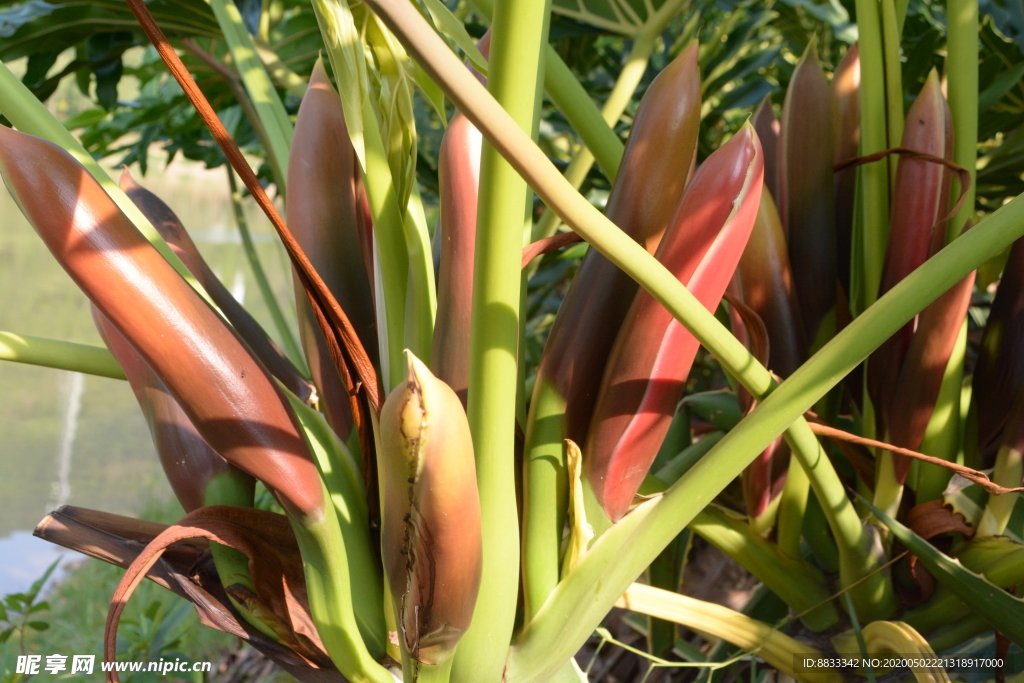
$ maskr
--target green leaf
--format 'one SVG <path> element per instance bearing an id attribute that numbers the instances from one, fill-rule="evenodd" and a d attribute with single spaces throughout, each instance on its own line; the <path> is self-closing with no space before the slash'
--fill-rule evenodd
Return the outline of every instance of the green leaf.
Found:
<path id="1" fill-rule="evenodd" d="M 896 539 L 911 551 L 939 583 L 954 593 L 995 629 L 1020 647 L 1024 647 L 1024 600 L 1013 596 L 993 584 L 984 577 L 969 570 L 956 559 L 947 556 L 911 530 L 887 515 L 864 498 L 860 497 L 863 504 L 890 529 Z"/>
<path id="2" fill-rule="evenodd" d="M 313 6 L 341 97 L 348 131 L 362 168 L 366 170 L 366 155 L 364 139 L 363 104 L 368 95 L 369 86 L 366 57 L 359 29 L 347 0 L 313 0 Z"/>
<path id="3" fill-rule="evenodd" d="M 732 429 L 742 419 L 742 412 L 735 394 L 729 391 L 722 390 L 704 392 L 688 396 L 683 399 L 683 403 L 688 406 L 694 414 L 719 429 L 726 432 Z"/>
<path id="4" fill-rule="evenodd" d="M 443 91 L 423 69 L 419 64 L 414 64 L 415 81 L 431 106 L 435 110 L 443 125 L 447 127 L 447 113 L 445 107 L 445 99 Z"/>
<path id="5" fill-rule="evenodd" d="M 0 644 L 4 643 L 10 638 L 13 633 L 14 628 L 12 627 L 0 632 Z"/>
<path id="6" fill-rule="evenodd" d="M 107 113 L 101 109 L 88 109 L 65 121 L 64 126 L 69 130 L 75 130 L 95 125 L 106 119 Z"/>
<path id="7" fill-rule="evenodd" d="M 42 576 L 33 583 L 28 594 L 25 597 L 25 604 L 27 606 L 34 602 L 39 593 L 60 562 L 60 557 L 52 562 L 44 572 Z"/>
<path id="8" fill-rule="evenodd" d="M 35 604 L 28 610 L 28 614 L 36 613 L 50 609 L 50 604 L 45 601 Z M 0 618 L 7 618 L 4 616 L 0 616 Z"/>
<path id="9" fill-rule="evenodd" d="M 46 622 L 40 621 L 32 621 L 27 624 L 31 629 L 38 631 L 43 631 L 49 629 L 50 625 Z"/>
<path id="10" fill-rule="evenodd" d="M 438 31 L 453 41 L 463 52 L 466 57 L 480 73 L 486 75 L 487 71 L 487 61 L 477 47 L 476 42 L 465 29 L 464 23 L 460 20 L 439 0 L 424 0 Z"/>
<path id="11" fill-rule="evenodd" d="M 978 107 L 981 112 L 986 111 L 991 108 L 1019 82 L 1024 75 L 1024 62 L 1020 62 L 1002 73 L 987 87 L 980 93 L 979 98 Z"/>
<path id="12" fill-rule="evenodd" d="M 554 0 L 552 4 L 552 12 L 625 36 L 633 36 L 640 32 L 644 25 L 658 9 L 667 4 L 666 0 Z"/>

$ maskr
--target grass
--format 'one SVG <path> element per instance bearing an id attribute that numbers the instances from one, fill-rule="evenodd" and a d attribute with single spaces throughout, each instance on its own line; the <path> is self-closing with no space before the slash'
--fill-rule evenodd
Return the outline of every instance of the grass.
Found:
<path id="1" fill-rule="evenodd" d="M 243 646 L 239 638 L 202 626 L 190 603 L 147 580 L 136 590 L 124 614 L 119 632 L 119 659 L 136 661 L 181 658 L 214 662 L 214 675 L 207 674 L 205 681 L 217 680 L 217 662 L 225 652 L 237 651 Z M 51 607 L 32 618 L 49 624 L 44 631 L 29 631 L 25 638 L 25 654 L 42 654 L 44 666 L 48 654 L 68 655 L 69 671 L 72 654 L 94 654 L 101 660 L 103 634 L 109 600 L 123 572 L 118 568 L 96 560 L 84 558 L 74 562 L 60 582 L 46 589 L 42 597 Z M 16 657 L 21 653 L 17 637 L 0 647 L 0 682 L 18 683 L 32 679 L 48 679 L 75 682 L 96 681 L 100 675 L 98 665 L 92 676 L 64 672 L 55 676 L 42 671 L 39 675 L 27 678 L 15 674 Z M 183 514 L 178 504 L 170 499 L 152 500 L 140 518 L 171 524 Z M 144 683 L 149 680 L 174 680 L 173 675 L 122 674 L 123 682 Z M 282 683 L 293 680 L 288 674 L 278 671 L 264 682 Z"/>

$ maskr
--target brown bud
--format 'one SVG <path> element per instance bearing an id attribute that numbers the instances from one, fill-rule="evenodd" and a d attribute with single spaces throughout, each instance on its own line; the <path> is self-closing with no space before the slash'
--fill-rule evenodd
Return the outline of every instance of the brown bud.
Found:
<path id="1" fill-rule="evenodd" d="M 385 487 L 383 513 L 383 554 L 404 648 L 414 660 L 434 665 L 449 657 L 471 621 L 479 587 L 482 562 L 481 517 L 472 440 L 465 412 L 457 395 L 446 384 L 433 376 L 425 365 L 407 350 L 407 378 L 390 393 L 382 408 L 380 420 L 381 476 Z"/>

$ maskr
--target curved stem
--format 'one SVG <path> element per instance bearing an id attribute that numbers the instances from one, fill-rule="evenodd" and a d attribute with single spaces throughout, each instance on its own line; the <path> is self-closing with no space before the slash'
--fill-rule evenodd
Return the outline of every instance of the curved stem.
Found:
<path id="1" fill-rule="evenodd" d="M 541 682 L 582 644 L 620 595 L 677 533 L 773 439 L 913 316 L 964 276 L 1024 234 L 1024 198 L 1017 197 L 909 275 L 868 310 L 857 318 L 767 397 L 702 460 L 700 466 L 691 469 L 661 497 L 640 505 L 597 540 L 570 575 L 561 582 L 535 619 L 524 630 L 513 649 L 508 664 L 509 679 L 522 683 Z"/>

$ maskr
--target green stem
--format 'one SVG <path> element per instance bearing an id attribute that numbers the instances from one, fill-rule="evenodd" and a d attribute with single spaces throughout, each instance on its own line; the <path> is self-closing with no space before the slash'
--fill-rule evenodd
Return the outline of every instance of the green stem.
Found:
<path id="1" fill-rule="evenodd" d="M 952 462 L 957 461 L 961 445 L 961 406 L 963 383 L 963 369 L 966 351 L 968 326 L 965 319 L 948 362 L 932 415 L 919 448 L 920 452 Z M 916 503 L 921 504 L 941 497 L 952 475 L 949 470 L 922 462 L 918 462 L 918 473 Z"/>
<path id="2" fill-rule="evenodd" d="M 566 404 L 561 392 L 542 375 L 534 392 L 529 422 L 527 427 L 523 490 L 523 584 L 526 620 L 531 619 L 536 614 L 560 579 L 561 548 L 562 536 L 568 510 L 568 475 L 566 470 L 563 440 L 565 436 L 564 417 Z"/>
<path id="3" fill-rule="evenodd" d="M 954 162 L 971 173 L 971 184 L 962 207 L 947 226 L 947 242 L 952 241 L 961 233 L 968 219 L 974 216 L 975 208 L 978 125 L 978 70 L 979 50 L 978 35 L 979 31 L 978 0 L 948 0 L 946 13 L 948 30 L 946 67 L 948 98 L 954 129 Z M 959 197 L 959 190 L 954 187 L 951 197 Z"/>
<path id="4" fill-rule="evenodd" d="M 359 629 L 371 650 L 376 652 L 383 651 L 387 643 L 383 588 L 382 569 L 370 537 L 370 527 L 362 469 L 328 424 L 323 414 L 308 406 L 290 392 L 286 392 L 286 396 L 303 429 L 304 436 L 330 498 L 344 544 L 346 561 L 349 568 L 351 588 L 348 600 L 353 606 Z"/>
<path id="5" fill-rule="evenodd" d="M 614 180 L 624 151 L 624 145 L 602 114 L 575 75 L 552 46 L 544 45 L 544 87 L 549 98 L 564 116 L 583 141 L 584 145 L 594 154 L 597 163 L 608 179 Z M 494 0 L 472 0 L 486 17 L 493 16 Z"/>
<path id="6" fill-rule="evenodd" d="M 105 348 L 8 332 L 0 331 L 0 360 L 10 361 L 59 369 L 122 380 L 127 379 L 120 365 L 111 353 Z"/>
<path id="7" fill-rule="evenodd" d="M 345 545 L 333 506 L 327 506 L 320 519 L 293 520 L 292 525 L 299 547 L 303 563 L 311 615 L 322 642 L 335 665 L 352 683 L 394 683 L 394 678 L 376 659 L 384 656 L 383 633 L 375 641 L 366 642 L 361 634 L 352 599 L 350 570 Z"/>
<path id="8" fill-rule="evenodd" d="M 467 414 L 474 439 L 483 531 L 483 566 L 480 595 L 471 625 L 456 651 L 452 679 L 456 683 L 495 683 L 503 679 L 504 661 L 512 634 L 519 588 L 519 525 L 515 489 L 515 420 L 521 272 L 520 265 L 524 223 L 532 195 L 525 181 L 491 144 L 484 144 L 481 156 Z M 551 0 L 496 0 L 492 20 L 488 89 L 511 117 L 513 126 L 525 135 L 535 130 Z"/>
<path id="9" fill-rule="evenodd" d="M 889 147 L 901 145 L 905 120 L 901 65 L 900 56 L 900 22 L 894 0 L 880 0 L 879 6 L 881 13 L 883 40 L 883 50 L 885 81 L 886 117 Z M 898 155 L 890 155 L 888 159 L 889 167 L 890 186 L 894 188 L 898 161 Z"/>
<path id="10" fill-rule="evenodd" d="M 876 449 L 877 463 L 876 468 L 876 481 L 872 501 L 874 505 L 890 516 L 896 517 L 902 498 L 904 487 L 896 478 L 894 458 L 890 451 L 880 449 Z"/>
<path id="11" fill-rule="evenodd" d="M 741 565 L 777 594 L 798 614 L 810 610 L 802 619 L 805 625 L 814 632 L 822 632 L 837 624 L 840 618 L 834 606 L 829 600 L 829 592 L 823 576 L 815 569 L 801 559 L 788 557 L 773 543 L 753 533 L 748 525 L 711 506 L 697 513 L 689 526 L 692 530 Z"/>
<path id="12" fill-rule="evenodd" d="M 203 502 L 205 506 L 218 505 L 230 505 L 252 508 L 254 500 L 254 479 L 238 471 L 233 469 L 214 476 L 207 483 Z M 257 593 L 249 570 L 249 562 L 247 556 L 235 549 L 212 541 L 209 548 L 221 583 L 226 588 L 235 585 L 239 585 L 253 595 Z M 227 593 L 230 602 L 249 624 L 273 640 L 280 641 L 279 635 L 241 602 Z"/>
<path id="13" fill-rule="evenodd" d="M 523 683 L 541 682 L 578 649 L 626 588 L 689 521 L 786 427 L 791 424 L 892 334 L 949 287 L 1024 234 L 1024 198 L 1017 197 L 917 269 L 849 325 L 765 399 L 705 457 L 700 466 L 692 468 L 662 496 L 639 506 L 597 540 L 583 559 L 559 585 L 535 619 L 524 630 L 512 650 L 508 664 L 508 679 Z M 824 509 L 831 501 L 821 500 Z"/>
<path id="14" fill-rule="evenodd" d="M 243 210 L 242 199 L 233 170 L 228 165 L 227 170 L 233 214 L 241 237 L 243 249 L 266 306 L 277 329 L 289 358 L 299 371 L 305 375 L 309 373 L 305 363 L 304 356 L 288 324 L 284 314 L 273 292 L 256 250 Z"/>
<path id="15" fill-rule="evenodd" d="M 383 140 L 376 124 L 376 114 L 368 96 L 361 102 L 364 125 L 365 161 L 364 183 L 373 222 L 375 269 L 375 277 L 381 284 L 383 296 L 378 298 L 378 330 L 381 361 L 382 381 L 386 392 L 402 381 L 401 368 L 405 367 L 402 344 L 405 338 L 406 298 L 408 293 L 409 267 L 404 222 Z"/>
<path id="16" fill-rule="evenodd" d="M 807 474 L 812 490 L 820 503 L 836 542 L 839 552 L 840 584 L 844 587 L 854 586 L 849 590 L 860 614 L 867 619 L 884 619 L 891 615 L 896 606 L 895 599 L 888 573 L 875 571 L 880 563 L 871 551 L 870 539 L 838 475 L 815 435 L 804 420 L 792 424 L 786 434 L 786 439 L 801 467 Z"/>
<path id="17" fill-rule="evenodd" d="M 998 496 L 990 495 L 987 505 L 978 524 L 976 535 L 980 537 L 1001 535 L 1005 530 L 1020 495 L 1019 493 L 1008 493 Z M 992 478 L 995 483 L 1008 488 L 1013 487 L 1019 487 L 1024 476 L 1024 454 L 1007 444 L 1001 447 L 998 452 Z"/>
<path id="18" fill-rule="evenodd" d="M 792 558 L 797 559 L 802 557 L 800 546 L 804 518 L 806 513 L 810 483 L 807 474 L 800 463 L 800 459 L 796 457 L 791 457 L 788 470 L 787 479 L 781 495 L 778 512 L 777 535 L 778 544 L 783 553 Z"/>
<path id="19" fill-rule="evenodd" d="M 252 38 L 246 29 L 239 11 L 235 4 L 229 0 L 208 0 L 221 28 L 238 70 L 266 131 L 271 146 L 265 151 L 276 178 L 279 192 L 283 193 L 287 179 L 287 166 L 293 130 L 292 124 L 263 64 L 258 57 Z"/>
<path id="20" fill-rule="evenodd" d="M 408 258 L 408 290 L 406 304 L 404 347 L 410 349 L 420 358 L 430 358 L 437 304 L 433 257 L 428 228 L 418 184 L 414 181 L 405 212 L 403 224 Z"/>
<path id="21" fill-rule="evenodd" d="M 589 150 L 594 154 L 596 162 L 608 179 L 612 180 L 616 177 L 625 146 L 615 132 L 608 124 L 576 76 L 551 46 L 547 45 L 545 55 L 546 69 L 544 83 L 547 95 L 572 126 Z"/>
<path id="22" fill-rule="evenodd" d="M 859 301 L 853 302 L 855 315 L 861 313 L 877 299 L 888 240 L 889 210 L 889 175 L 888 162 L 883 160 L 858 167 L 858 186 L 861 245 L 854 245 L 862 253 L 857 261 L 861 267 Z M 861 84 L 859 89 L 861 117 L 860 154 L 867 155 L 889 148 L 885 83 L 885 68 L 882 25 L 878 0 L 856 0 L 861 70 Z"/>

